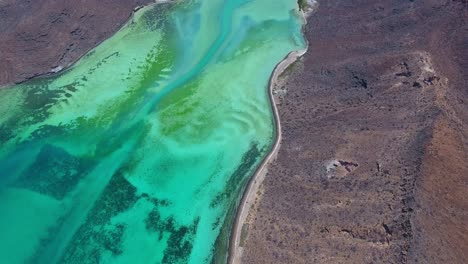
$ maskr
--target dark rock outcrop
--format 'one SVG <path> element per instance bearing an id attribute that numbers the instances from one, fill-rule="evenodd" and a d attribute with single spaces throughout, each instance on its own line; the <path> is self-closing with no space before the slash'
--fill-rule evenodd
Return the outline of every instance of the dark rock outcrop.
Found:
<path id="1" fill-rule="evenodd" d="M 86 0 L 82 1 L 68 0 L 59 1 L 3 0 L 0 5 L 0 87 L 7 84 L 21 82 L 39 75 L 56 72 L 70 65 L 96 45 L 110 36 L 122 26 L 128 19 L 134 8 L 153 1 L 147 0 Z"/>

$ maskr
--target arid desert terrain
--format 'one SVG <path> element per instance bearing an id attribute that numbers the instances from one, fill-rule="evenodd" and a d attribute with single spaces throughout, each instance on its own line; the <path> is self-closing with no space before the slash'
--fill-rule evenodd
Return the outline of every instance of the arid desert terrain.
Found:
<path id="1" fill-rule="evenodd" d="M 309 49 L 303 58 L 288 70 L 276 88 L 283 138 L 277 159 L 271 164 L 243 229 L 243 263 L 468 263 L 468 200 L 466 196 L 468 188 L 468 108 L 467 98 L 468 30 L 468 3 L 464 1 L 401 1 L 320 1 L 317 9 L 308 19 L 305 33 L 309 41 Z"/>

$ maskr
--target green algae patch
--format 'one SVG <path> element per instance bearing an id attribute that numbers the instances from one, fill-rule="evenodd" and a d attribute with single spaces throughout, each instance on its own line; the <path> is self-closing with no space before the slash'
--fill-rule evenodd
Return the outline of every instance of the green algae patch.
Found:
<path id="1" fill-rule="evenodd" d="M 302 23 L 296 0 L 253 0 L 192 0 L 148 6 L 142 9 L 118 32 L 81 59 L 76 65 L 56 76 L 34 80 L 0 91 L 0 228 L 0 263 L 217 263 L 225 260 L 229 233 L 240 197 L 246 183 L 272 145 L 275 132 L 267 88 L 268 81 L 275 66 L 290 52 L 304 47 L 301 31 Z"/>

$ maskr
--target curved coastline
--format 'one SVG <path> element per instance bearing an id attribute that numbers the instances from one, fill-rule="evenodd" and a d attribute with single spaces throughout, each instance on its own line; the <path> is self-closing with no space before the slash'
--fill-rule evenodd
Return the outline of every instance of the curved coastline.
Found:
<path id="1" fill-rule="evenodd" d="M 242 249 L 239 245 L 242 232 L 242 228 L 248 215 L 249 211 L 256 194 L 268 171 L 268 165 L 275 159 L 281 145 L 282 131 L 277 103 L 273 94 L 273 88 L 281 74 L 292 64 L 304 55 L 308 50 L 308 41 L 305 37 L 304 30 L 307 23 L 307 19 L 318 7 L 318 2 L 313 0 L 308 0 L 309 6 L 306 10 L 299 11 L 304 21 L 302 32 L 305 42 L 305 48 L 301 50 L 292 51 L 282 60 L 275 66 L 268 83 L 268 95 L 274 119 L 275 127 L 275 141 L 268 155 L 263 160 L 249 180 L 237 207 L 235 218 L 231 229 L 228 247 L 227 264 L 241 264 L 240 260 L 242 256 Z"/>
<path id="2" fill-rule="evenodd" d="M 268 85 L 268 95 L 274 118 L 276 138 L 270 152 L 263 160 L 256 170 L 254 174 L 250 179 L 246 186 L 239 204 L 231 231 L 231 235 L 229 239 L 228 257 L 227 262 L 229 264 L 235 264 L 240 263 L 240 257 L 242 256 L 242 252 L 239 246 L 242 228 L 248 214 L 256 193 L 261 185 L 268 170 L 268 166 L 273 159 L 276 158 L 281 142 L 282 135 L 281 130 L 281 126 L 278 109 L 276 103 L 273 93 L 273 88 L 279 77 L 285 70 L 289 66 L 296 61 L 307 52 L 308 47 L 306 39 L 306 48 L 302 50 L 290 52 L 283 60 L 276 65 L 270 78 Z"/>
<path id="3" fill-rule="evenodd" d="M 155 0 L 155 1 L 144 5 L 136 6 L 133 10 L 128 16 L 124 23 L 112 33 L 107 37 L 96 43 L 82 54 L 72 61 L 66 65 L 60 65 L 58 70 L 51 70 L 44 72 L 39 72 L 29 77 L 28 77 L 21 81 L 8 83 L 0 85 L 0 89 L 7 89 L 12 86 L 22 84 L 32 80 L 44 78 L 48 78 L 58 76 L 74 67 L 82 58 L 86 56 L 97 47 L 110 38 L 115 34 L 132 22 L 137 12 L 144 8 L 149 7 L 156 5 L 163 4 L 175 3 L 180 0 Z"/>

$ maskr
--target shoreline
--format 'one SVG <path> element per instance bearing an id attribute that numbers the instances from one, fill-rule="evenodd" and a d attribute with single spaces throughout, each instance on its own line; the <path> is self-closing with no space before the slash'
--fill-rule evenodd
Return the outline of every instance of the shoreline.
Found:
<path id="1" fill-rule="evenodd" d="M 276 137 L 273 145 L 268 155 L 263 160 L 249 180 L 246 186 L 239 204 L 231 231 L 231 235 L 229 240 L 227 264 L 233 264 L 240 263 L 240 259 L 242 255 L 242 249 L 239 245 L 243 226 L 248 215 L 250 207 L 255 199 L 256 194 L 268 171 L 268 166 L 276 157 L 280 147 L 282 137 L 281 126 L 277 104 L 277 103 L 273 94 L 273 87 L 277 82 L 279 77 L 289 66 L 295 62 L 307 52 L 308 48 L 307 41 L 306 42 L 306 48 L 288 53 L 288 55 L 276 65 L 269 80 L 268 87 L 268 95 L 274 118 Z"/>
<path id="2" fill-rule="evenodd" d="M 277 102 L 273 94 L 273 89 L 278 80 L 279 76 L 292 64 L 302 57 L 308 50 L 308 40 L 305 36 L 304 30 L 307 23 L 307 18 L 317 10 L 319 3 L 315 0 L 308 0 L 309 7 L 305 10 L 298 10 L 304 21 L 302 28 L 302 32 L 305 42 L 305 49 L 289 52 L 275 67 L 270 77 L 268 84 L 268 95 L 274 119 L 275 127 L 275 141 L 270 151 L 257 168 L 249 180 L 237 207 L 235 218 L 231 229 L 228 247 L 227 258 L 227 264 L 239 264 L 243 253 L 243 247 L 239 246 L 242 233 L 242 229 L 256 195 L 268 171 L 268 166 L 276 157 L 281 145 L 282 136 L 282 132 Z"/>
<path id="3" fill-rule="evenodd" d="M 180 0 L 156 0 L 153 2 L 149 3 L 135 7 L 129 15 L 125 21 L 117 30 L 107 37 L 102 40 L 98 42 L 88 50 L 74 60 L 68 64 L 63 66 L 60 65 L 55 68 L 51 69 L 47 72 L 37 73 L 23 79 L 24 80 L 4 84 L 0 85 L 0 89 L 8 89 L 13 86 L 20 85 L 29 81 L 43 78 L 47 78 L 56 76 L 61 74 L 69 70 L 75 66 L 81 59 L 87 55 L 97 47 L 121 30 L 130 23 L 131 23 L 136 13 L 145 8 L 162 4 L 173 4 Z"/>

